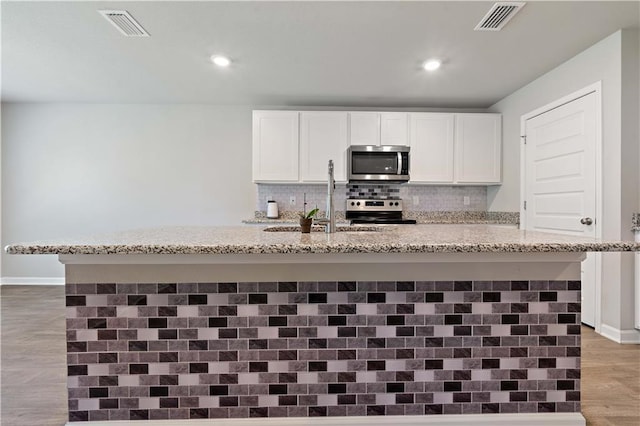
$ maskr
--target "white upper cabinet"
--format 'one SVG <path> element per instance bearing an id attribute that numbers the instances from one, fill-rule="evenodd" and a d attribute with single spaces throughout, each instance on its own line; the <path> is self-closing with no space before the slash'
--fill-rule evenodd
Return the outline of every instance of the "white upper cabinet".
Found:
<path id="1" fill-rule="evenodd" d="M 298 111 L 253 111 L 253 181 L 258 182 L 297 182 L 299 178 L 298 169 L 299 115 Z"/>
<path id="2" fill-rule="evenodd" d="M 380 145 L 408 145 L 408 113 L 402 113 L 384 112 L 380 114 Z"/>
<path id="3" fill-rule="evenodd" d="M 501 182 L 501 114 L 471 113 L 469 114 L 456 114 L 455 139 L 455 182 L 461 184 L 492 184 Z"/>
<path id="4" fill-rule="evenodd" d="M 380 114 L 375 112 L 352 112 L 347 114 L 349 115 L 349 141 L 350 145 L 380 145 Z"/>
<path id="5" fill-rule="evenodd" d="M 253 111 L 253 182 L 289 183 L 294 182 L 318 183 L 326 182 L 328 159 L 334 160 L 335 181 L 346 182 L 346 152 L 349 145 L 407 145 L 411 146 L 410 183 L 424 184 L 491 185 L 501 183 L 501 115 L 482 113 L 433 113 L 322 111 Z"/>
<path id="6" fill-rule="evenodd" d="M 408 145 L 408 113 L 382 112 L 349 112 L 349 145 Z"/>
<path id="7" fill-rule="evenodd" d="M 454 114 L 442 113 L 410 113 L 409 117 L 410 129 L 411 164 L 410 177 L 412 183 L 453 183 L 454 177 Z"/>
<path id="8" fill-rule="evenodd" d="M 300 112 L 300 182 L 326 182 L 328 178 L 328 160 L 334 160 L 334 176 L 336 181 L 346 181 L 346 151 L 348 147 L 347 131 L 348 113 L 344 112 Z"/>

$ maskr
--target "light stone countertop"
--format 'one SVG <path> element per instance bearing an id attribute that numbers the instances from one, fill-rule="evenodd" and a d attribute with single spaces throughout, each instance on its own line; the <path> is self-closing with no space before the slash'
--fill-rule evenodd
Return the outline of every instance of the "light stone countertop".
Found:
<path id="1" fill-rule="evenodd" d="M 265 226 L 205 227 L 171 227 L 135 230 L 95 236 L 8 245 L 5 249 L 8 254 L 214 254 L 253 254 L 376 253 L 463 253 L 486 252 L 500 253 L 515 252 L 576 252 L 599 251 L 640 251 L 640 244 L 629 241 L 601 241 L 594 239 L 519 230 L 510 226 L 480 225 L 387 225 L 379 227 L 380 231 L 340 232 L 329 234 L 318 232 L 303 234 L 296 232 L 264 232 Z"/>
<path id="2" fill-rule="evenodd" d="M 242 221 L 243 224 L 254 225 L 297 225 L 300 221 L 296 219 L 282 218 L 271 219 L 267 218 L 256 218 L 254 219 L 247 219 Z M 336 225 L 348 225 L 350 222 L 346 220 L 342 219 L 340 220 L 336 220 Z"/>
<path id="3" fill-rule="evenodd" d="M 449 224 L 488 225 L 512 225 L 517 228 L 517 223 L 510 222 L 498 219 L 462 219 L 454 218 L 450 219 L 442 218 L 436 219 L 416 219 L 417 224 Z M 257 218 L 255 219 L 243 220 L 242 223 L 250 225 L 269 225 L 273 226 L 280 225 L 297 225 L 298 221 L 287 219 L 277 219 Z M 336 224 L 346 226 L 350 224 L 350 221 L 346 220 L 336 220 Z"/>
<path id="4" fill-rule="evenodd" d="M 517 226 L 519 222 L 519 212 L 498 212 L 476 211 L 406 211 L 403 216 L 404 219 L 415 219 L 418 224 L 507 224 Z M 298 212 L 290 211 L 283 211 L 279 218 L 273 219 L 266 218 L 266 212 L 256 211 L 254 218 L 241 221 L 246 224 L 272 225 L 283 224 L 297 224 L 299 217 Z M 350 221 L 344 218 L 344 212 L 338 211 L 336 214 L 336 224 L 350 224 Z M 319 217 L 324 217 L 324 212 L 320 211 Z"/>

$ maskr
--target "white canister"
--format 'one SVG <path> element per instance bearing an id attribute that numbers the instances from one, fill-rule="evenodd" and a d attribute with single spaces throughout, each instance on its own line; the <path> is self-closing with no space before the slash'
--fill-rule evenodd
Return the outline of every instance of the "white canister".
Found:
<path id="1" fill-rule="evenodd" d="M 278 206 L 276 202 L 272 200 L 271 200 L 267 202 L 267 218 L 278 218 L 279 215 L 278 210 Z"/>

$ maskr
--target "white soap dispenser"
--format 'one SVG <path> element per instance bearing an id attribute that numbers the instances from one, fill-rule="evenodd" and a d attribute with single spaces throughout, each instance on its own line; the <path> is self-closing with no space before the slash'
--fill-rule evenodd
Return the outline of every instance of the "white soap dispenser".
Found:
<path id="1" fill-rule="evenodd" d="M 277 202 L 272 200 L 268 200 L 270 201 L 267 201 L 267 218 L 271 218 L 273 219 L 278 218 L 279 215 Z"/>

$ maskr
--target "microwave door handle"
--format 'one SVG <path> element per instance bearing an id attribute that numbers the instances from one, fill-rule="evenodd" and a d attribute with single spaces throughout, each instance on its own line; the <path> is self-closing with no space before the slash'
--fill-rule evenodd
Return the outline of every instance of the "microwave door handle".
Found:
<path id="1" fill-rule="evenodd" d="M 402 173 L 402 167 L 403 163 L 402 154 L 401 152 L 397 152 L 398 165 L 397 174 L 397 175 L 401 175 Z"/>

